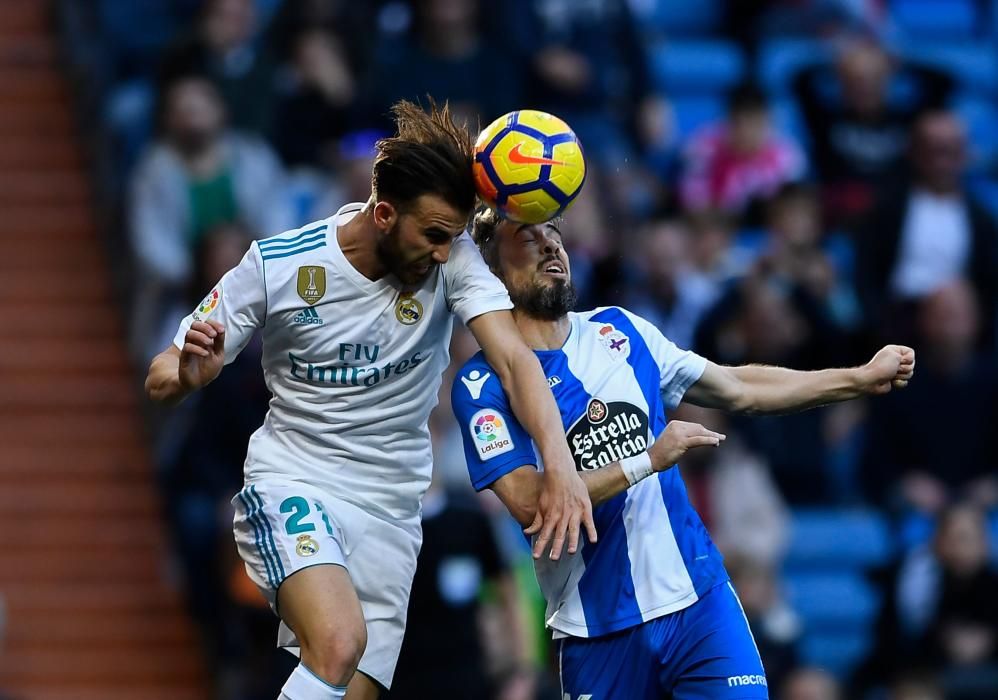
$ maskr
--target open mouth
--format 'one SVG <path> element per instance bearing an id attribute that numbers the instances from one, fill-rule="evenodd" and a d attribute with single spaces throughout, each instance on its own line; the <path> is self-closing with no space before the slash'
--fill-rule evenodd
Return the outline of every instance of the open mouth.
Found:
<path id="1" fill-rule="evenodd" d="M 567 274 L 567 271 L 565 267 L 562 263 L 556 261 L 552 261 L 542 265 L 542 272 L 546 274 L 559 275 L 563 276 Z"/>

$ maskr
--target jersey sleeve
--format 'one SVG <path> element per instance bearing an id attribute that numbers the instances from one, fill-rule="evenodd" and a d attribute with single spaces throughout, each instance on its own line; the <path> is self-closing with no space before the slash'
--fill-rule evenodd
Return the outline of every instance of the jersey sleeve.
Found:
<path id="1" fill-rule="evenodd" d="M 245 346 L 256 330 L 264 325 L 267 303 L 263 264 L 255 241 L 237 266 L 228 271 L 192 313 L 183 319 L 173 341 L 178 350 L 183 348 L 185 335 L 195 321 L 215 320 L 225 327 L 225 364 L 230 364 Z"/>
<path id="2" fill-rule="evenodd" d="M 511 309 L 512 305 L 505 287 L 499 279 L 491 272 L 468 233 L 464 231 L 453 243 L 448 261 L 444 266 L 445 285 L 448 307 L 466 324 L 477 316 L 494 311 Z"/>
<path id="3" fill-rule="evenodd" d="M 682 400 L 687 390 L 700 379 L 706 367 L 707 360 L 691 351 L 681 349 L 668 339 L 653 325 L 644 319 L 629 312 L 624 311 L 641 335 L 660 370 L 660 388 L 667 408 L 674 409 Z"/>
<path id="4" fill-rule="evenodd" d="M 473 487 L 480 492 L 503 476 L 524 465 L 537 465 L 537 460 L 531 438 L 514 416 L 498 377 L 485 366 L 469 363 L 464 366 L 456 378 L 452 388 L 452 405 L 462 437 L 467 465 Z"/>

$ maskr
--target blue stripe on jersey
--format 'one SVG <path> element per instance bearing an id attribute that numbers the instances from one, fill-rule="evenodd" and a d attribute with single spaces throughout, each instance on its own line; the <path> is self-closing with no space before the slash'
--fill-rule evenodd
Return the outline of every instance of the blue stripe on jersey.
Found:
<path id="1" fill-rule="evenodd" d="M 658 474 L 664 504 L 669 515 L 670 527 L 698 596 L 702 595 L 712 587 L 728 579 L 721 563 L 721 557 L 713 545 L 699 516 L 691 505 L 678 466 L 674 467 Z M 592 317 L 593 321 L 612 324 L 629 338 L 631 345 L 628 362 L 633 369 L 649 407 L 650 426 L 654 437 L 658 436 L 667 424 L 660 386 L 661 371 L 646 344 L 643 337 L 628 317 L 619 309 L 609 308 Z"/>
<path id="2" fill-rule="evenodd" d="M 301 241 L 304 238 L 317 233 L 327 228 L 327 224 L 322 224 L 290 238 L 285 238 L 279 235 L 259 240 L 258 243 L 261 249 L 267 248 L 269 249 L 278 246 L 283 246 Z"/>
<path id="3" fill-rule="evenodd" d="M 276 588 L 273 573 L 268 555 L 261 544 L 262 540 L 261 528 L 255 518 L 256 504 L 251 505 L 247 499 L 247 490 L 244 489 L 239 492 L 238 496 L 246 512 L 246 519 L 250 524 L 254 532 L 256 547 L 265 566 L 268 582 L 272 588 Z"/>
<path id="4" fill-rule="evenodd" d="M 261 251 L 266 254 L 270 254 L 283 251 L 300 248 L 312 243 L 325 239 L 325 233 L 321 231 L 320 232 L 294 243 L 290 243 L 281 245 L 261 246 Z"/>
<path id="5" fill-rule="evenodd" d="M 312 245 L 282 253 L 269 255 L 265 253 L 262 258 L 264 261 L 274 259 L 282 258 L 291 256 L 317 249 L 326 246 L 325 239 L 320 242 Z"/>
<path id="6" fill-rule="evenodd" d="M 587 624 L 595 628 L 603 621 L 612 620 L 642 618 L 636 600 L 634 584 L 631 574 L 632 569 L 628 551 L 626 531 L 622 519 L 622 515 L 627 496 L 625 491 L 593 509 L 594 522 L 600 536 L 598 546 L 584 540 L 581 552 L 586 568 L 578 584 L 580 598 Z M 562 350 L 552 351 L 535 351 L 547 376 L 559 376 L 563 381 L 553 389 L 566 431 L 579 419 L 585 416 L 591 396 L 582 383 L 570 370 L 566 354 Z"/>
<path id="7" fill-rule="evenodd" d="M 616 329 L 624 333 L 628 338 L 631 346 L 627 361 L 633 369 L 635 377 L 641 389 L 649 409 L 650 428 L 654 438 L 664 429 L 666 424 L 661 394 L 661 371 L 642 336 L 627 316 L 619 309 L 611 307 L 591 317 L 592 322 L 612 324 Z"/>
<path id="8" fill-rule="evenodd" d="M 250 495 L 255 498 L 259 506 L 259 516 L 265 526 L 270 549 L 274 557 L 275 569 L 279 569 L 279 575 L 277 581 L 278 587 L 286 576 L 282 561 L 276 546 L 270 522 L 263 510 L 263 502 L 254 485 L 250 487 Z"/>

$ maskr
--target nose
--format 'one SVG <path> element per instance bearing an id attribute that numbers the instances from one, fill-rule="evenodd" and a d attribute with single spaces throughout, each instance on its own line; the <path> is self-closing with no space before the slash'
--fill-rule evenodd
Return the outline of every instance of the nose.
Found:
<path id="1" fill-rule="evenodd" d="M 545 255 L 555 255 L 560 251 L 561 247 L 559 241 L 554 236 L 548 235 L 544 235 L 542 243 L 542 250 Z"/>
<path id="2" fill-rule="evenodd" d="M 443 264 L 448 261 L 452 243 L 448 242 L 448 243 L 439 245 L 435 247 L 433 252 L 431 255 L 432 259 L 438 264 Z"/>

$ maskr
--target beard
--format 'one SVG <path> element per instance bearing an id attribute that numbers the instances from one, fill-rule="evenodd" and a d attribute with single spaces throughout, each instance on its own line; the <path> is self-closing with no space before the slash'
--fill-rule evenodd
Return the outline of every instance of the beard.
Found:
<path id="1" fill-rule="evenodd" d="M 557 321 L 574 309 L 577 301 L 577 292 L 569 280 L 555 280 L 552 285 L 538 282 L 523 290 L 509 290 L 511 300 L 516 309 L 536 319 L 546 321 Z"/>
<path id="2" fill-rule="evenodd" d="M 401 282 L 405 285 L 410 286 L 420 283 L 432 273 L 437 264 L 431 262 L 429 272 L 424 275 L 420 275 L 413 271 L 411 264 L 405 262 L 399 244 L 399 224 L 397 223 L 383 236 L 379 237 L 376 248 L 376 253 L 381 264 Z"/>

